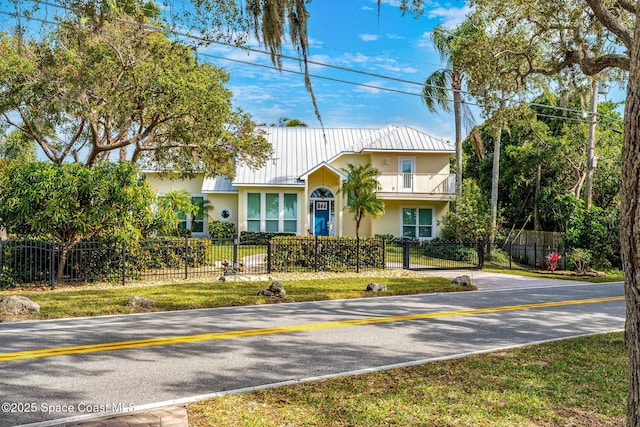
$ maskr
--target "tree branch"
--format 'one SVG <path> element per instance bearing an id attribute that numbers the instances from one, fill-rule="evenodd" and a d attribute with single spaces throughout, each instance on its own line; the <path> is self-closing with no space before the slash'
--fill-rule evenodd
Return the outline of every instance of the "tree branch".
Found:
<path id="1" fill-rule="evenodd" d="M 630 50 L 633 44 L 634 34 L 622 21 L 607 8 L 603 0 L 586 0 L 586 2 L 593 11 L 597 18 L 605 27 L 619 38 L 626 48 Z"/>
<path id="2" fill-rule="evenodd" d="M 632 3 L 625 0 L 618 0 L 617 3 L 621 8 L 635 15 L 637 11 L 637 9 L 635 3 Z"/>
<path id="3" fill-rule="evenodd" d="M 26 133 L 32 137 L 40 146 L 45 154 L 52 162 L 56 163 L 60 163 L 60 159 L 57 155 L 56 151 L 52 145 L 43 138 L 41 134 L 36 131 L 22 109 L 19 107 L 17 107 L 17 111 L 18 111 L 22 120 L 24 126 L 21 126 L 11 121 L 5 113 L 4 116 L 6 120 L 9 124 Z"/>

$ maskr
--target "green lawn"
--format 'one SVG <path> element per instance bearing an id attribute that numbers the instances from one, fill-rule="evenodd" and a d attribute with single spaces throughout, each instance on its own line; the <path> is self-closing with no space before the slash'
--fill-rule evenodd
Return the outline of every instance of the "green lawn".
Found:
<path id="1" fill-rule="evenodd" d="M 626 407 L 627 379 L 627 359 L 622 332 L 568 340 L 505 351 L 350 377 L 339 378 L 217 398 L 187 406 L 190 426 L 244 426 L 248 427 L 303 426 L 335 427 L 342 426 L 461 426 L 561 426 L 592 427 L 623 426 Z"/>
<path id="2" fill-rule="evenodd" d="M 397 277 L 335 277 L 330 279 L 298 280 L 282 281 L 287 293 L 286 299 L 271 298 L 257 295 L 259 290 L 269 287 L 272 281 L 246 281 L 206 282 L 137 286 L 121 286 L 117 285 L 93 287 L 78 289 L 71 287 L 58 287 L 55 291 L 43 290 L 10 290 L 0 292 L 0 299 L 5 295 L 16 294 L 24 295 L 40 305 L 40 319 L 102 315 L 134 312 L 133 308 L 125 305 L 130 296 L 137 295 L 153 299 L 156 303 L 156 310 L 161 311 L 272 303 L 310 301 L 370 297 L 375 294 L 365 291 L 367 284 L 372 281 L 388 285 L 388 291 L 375 293 L 376 296 L 402 295 L 419 293 L 465 291 L 476 289 L 471 287 L 466 288 L 452 285 L 448 279 L 429 277 Z"/>
<path id="3" fill-rule="evenodd" d="M 471 266 L 477 266 L 477 260 L 473 262 L 468 262 L 432 257 L 425 255 L 423 250 L 418 250 L 415 248 L 409 251 L 409 261 L 411 266 L 422 267 L 433 266 L 454 269 L 468 268 Z M 402 263 L 403 249 L 402 247 L 394 246 L 388 246 L 385 248 L 386 256 L 386 262 L 395 262 Z"/>

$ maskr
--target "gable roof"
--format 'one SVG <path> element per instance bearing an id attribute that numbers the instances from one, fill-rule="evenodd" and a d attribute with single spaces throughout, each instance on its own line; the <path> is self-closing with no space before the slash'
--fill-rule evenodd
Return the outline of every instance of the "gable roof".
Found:
<path id="1" fill-rule="evenodd" d="M 455 154 L 455 149 L 451 144 L 411 128 L 391 125 L 380 129 L 328 129 L 296 127 L 269 127 L 260 129 L 266 132 L 265 137 L 273 148 L 272 158 L 260 169 L 255 170 L 241 164 L 236 167 L 236 176 L 232 184 L 226 177 L 206 178 L 203 184 L 202 192 L 222 192 L 237 191 L 237 186 L 303 186 L 307 175 L 321 165 L 345 154 L 386 151 L 401 152 L 405 151 Z"/>

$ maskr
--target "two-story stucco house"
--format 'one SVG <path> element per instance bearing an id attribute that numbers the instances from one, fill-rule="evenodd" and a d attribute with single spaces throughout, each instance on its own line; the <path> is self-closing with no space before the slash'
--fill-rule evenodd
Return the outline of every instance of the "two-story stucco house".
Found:
<path id="1" fill-rule="evenodd" d="M 377 218 L 365 217 L 360 228 L 360 236 L 383 234 L 430 239 L 441 235 L 436 222 L 447 212 L 455 191 L 455 176 L 449 172 L 450 159 L 455 155 L 454 147 L 448 143 L 408 127 L 390 126 L 380 129 L 316 129 L 300 127 L 265 127 L 267 140 L 273 145 L 273 157 L 260 169 L 254 170 L 238 164 L 234 181 L 224 177 L 195 179 L 180 181 L 161 180 L 153 171 L 146 171 L 147 179 L 158 195 L 176 189 L 185 189 L 195 197 L 207 199 L 210 205 L 209 220 L 232 221 L 238 231 L 293 232 L 299 235 L 355 236 L 355 222 L 346 205 L 346 197 L 339 191 L 341 183 L 348 178 L 343 170 L 347 164 L 370 164 L 380 171 L 378 197 L 385 202 L 385 214 Z M 206 218 L 195 218 L 194 235 L 206 234 Z"/>

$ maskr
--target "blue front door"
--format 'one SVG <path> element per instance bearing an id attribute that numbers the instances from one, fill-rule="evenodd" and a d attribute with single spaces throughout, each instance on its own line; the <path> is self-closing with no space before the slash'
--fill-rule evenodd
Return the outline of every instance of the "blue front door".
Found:
<path id="1" fill-rule="evenodd" d="M 314 212 L 315 221 L 314 228 L 314 234 L 318 236 L 329 236 L 329 227 L 328 227 L 330 215 L 329 208 L 329 201 L 315 201 Z"/>

